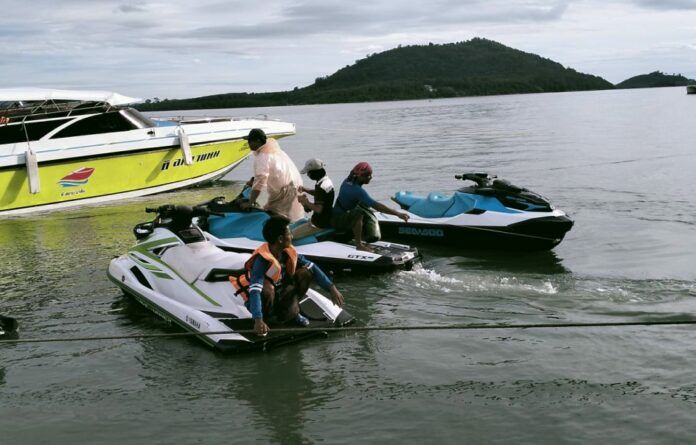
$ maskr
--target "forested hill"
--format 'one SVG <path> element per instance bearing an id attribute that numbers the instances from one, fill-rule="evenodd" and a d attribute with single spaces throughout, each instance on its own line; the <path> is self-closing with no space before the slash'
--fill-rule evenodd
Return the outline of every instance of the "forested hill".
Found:
<path id="1" fill-rule="evenodd" d="M 179 100 L 167 100 L 139 105 L 139 109 L 146 111 L 181 109 L 221 108 L 396 100 L 504 94 L 610 89 L 614 85 L 599 77 L 581 73 L 548 59 L 532 54 L 523 52 L 486 39 L 475 38 L 469 41 L 448 44 L 404 46 L 369 56 L 328 76 L 319 78 L 311 85 L 289 91 L 266 93 L 234 93 Z"/>
<path id="2" fill-rule="evenodd" d="M 684 86 L 692 84 L 696 84 L 696 80 L 689 79 L 680 74 L 669 75 L 658 71 L 652 72 L 652 73 L 635 76 L 624 81 L 616 85 L 616 88 L 641 88 L 664 87 Z"/>

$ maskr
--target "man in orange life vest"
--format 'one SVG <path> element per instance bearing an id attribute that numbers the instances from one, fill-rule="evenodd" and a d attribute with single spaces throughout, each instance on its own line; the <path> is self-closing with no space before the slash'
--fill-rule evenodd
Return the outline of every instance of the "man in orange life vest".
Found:
<path id="1" fill-rule="evenodd" d="M 272 316 L 281 323 L 293 320 L 303 326 L 308 326 L 309 322 L 300 312 L 298 299 L 305 295 L 312 280 L 329 293 L 334 304 L 343 306 L 343 296 L 322 270 L 313 263 L 297 253 L 292 244 L 292 234 L 288 226 L 289 222 L 286 218 L 273 216 L 264 224 L 263 235 L 267 242 L 255 250 L 245 265 L 246 273 L 238 277 L 229 277 L 232 283 L 242 297 L 254 320 L 254 331 L 263 337 L 270 330 L 266 323 Z"/>

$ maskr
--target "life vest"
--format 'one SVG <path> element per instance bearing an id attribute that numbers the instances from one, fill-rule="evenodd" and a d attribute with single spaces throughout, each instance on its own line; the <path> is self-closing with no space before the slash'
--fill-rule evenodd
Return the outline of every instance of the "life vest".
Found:
<path id="1" fill-rule="evenodd" d="M 264 243 L 252 253 L 251 257 L 245 262 L 245 271 L 242 275 L 229 277 L 230 281 L 236 290 L 235 295 L 240 295 L 242 299 L 246 302 L 249 298 L 251 278 L 250 277 L 252 268 L 257 256 L 261 256 L 270 263 L 263 278 L 270 281 L 274 286 L 278 285 L 282 277 L 282 267 L 280 263 L 271 252 L 269 248 L 268 243 Z M 290 246 L 282 251 L 288 255 L 285 265 L 286 278 L 293 277 L 295 273 L 297 264 L 297 253 L 294 247 Z"/>

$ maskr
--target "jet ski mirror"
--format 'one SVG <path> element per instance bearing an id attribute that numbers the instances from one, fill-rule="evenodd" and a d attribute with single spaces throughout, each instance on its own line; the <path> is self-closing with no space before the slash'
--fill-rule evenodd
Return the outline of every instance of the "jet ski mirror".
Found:
<path id="1" fill-rule="evenodd" d="M 137 240 L 143 239 L 150 235 L 154 231 L 154 226 L 153 222 L 142 223 L 138 224 L 134 227 L 133 232 Z"/>

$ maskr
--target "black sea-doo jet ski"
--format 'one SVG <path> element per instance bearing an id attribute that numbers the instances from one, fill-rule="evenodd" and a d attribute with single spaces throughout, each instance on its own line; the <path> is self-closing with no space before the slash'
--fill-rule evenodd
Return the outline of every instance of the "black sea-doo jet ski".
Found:
<path id="1" fill-rule="evenodd" d="M 559 244 L 573 225 L 573 221 L 562 211 L 554 208 L 547 199 L 538 194 L 486 173 L 468 173 L 461 175 L 455 175 L 456 179 L 474 181 L 473 185 L 463 187 L 451 195 L 432 193 L 426 196 L 419 196 L 410 192 L 397 192 L 392 199 L 408 212 L 410 218 L 408 222 L 384 213 L 377 214 L 382 234 L 385 239 L 396 239 L 413 242 L 419 240 L 430 243 L 440 243 L 469 249 L 526 250 L 549 250 Z"/>
<path id="2" fill-rule="evenodd" d="M 420 256 L 417 249 L 401 244 L 379 241 L 368 245 L 374 250 L 370 252 L 357 250 L 350 242 L 351 234 L 338 234 L 333 228 L 325 229 L 314 227 L 306 218 L 294 223 L 290 226 L 294 236 L 293 243 L 297 251 L 327 271 L 378 272 L 385 272 L 403 269 L 410 270 L 415 262 L 419 260 Z M 270 218 L 269 214 L 259 209 L 248 211 L 241 211 L 238 202 L 243 193 L 234 200 L 228 203 L 222 196 L 203 204 L 212 211 L 225 213 L 223 217 L 213 216 L 198 219 L 197 224 L 209 234 L 208 238 L 217 246 L 225 250 L 239 252 L 252 252 L 265 242 L 262 233 L 263 225 Z"/>
<path id="3" fill-rule="evenodd" d="M 192 332 L 225 332 L 218 334 L 203 334 L 196 336 L 217 350 L 230 351 L 269 348 L 326 333 L 315 329 L 290 333 L 274 332 L 274 327 L 295 327 L 270 324 L 271 331 L 263 338 L 253 333 L 254 322 L 241 297 L 235 294 L 235 290 L 229 280 L 229 276 L 237 276 L 244 272 L 244 264 L 251 255 L 223 251 L 208 241 L 201 229 L 192 224 L 192 218 L 210 216 L 210 211 L 204 207 L 193 207 L 166 205 L 155 209 L 146 209 L 147 212 L 158 213 L 154 221 L 138 224 L 133 230 L 138 241 L 127 253 L 111 261 L 107 273 L 112 282 L 156 314 Z M 310 289 L 300 303 L 301 313 L 310 320 L 310 328 L 342 326 L 354 320 L 349 313 L 318 292 Z"/>

